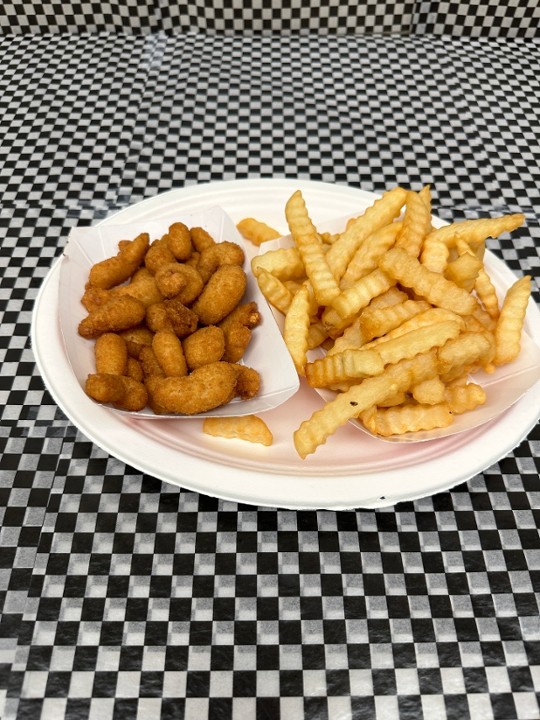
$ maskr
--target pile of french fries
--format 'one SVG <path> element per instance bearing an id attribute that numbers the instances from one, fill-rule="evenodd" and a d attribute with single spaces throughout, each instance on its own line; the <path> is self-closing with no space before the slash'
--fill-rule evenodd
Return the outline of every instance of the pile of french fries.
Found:
<path id="1" fill-rule="evenodd" d="M 493 372 L 497 366 L 511 362 L 520 354 L 522 328 L 531 291 L 531 279 L 528 275 L 514 282 L 501 301 L 483 262 L 486 239 L 514 230 L 525 222 L 522 213 L 458 222 L 435 229 L 432 225 L 431 197 L 428 185 L 418 192 L 399 187 L 389 190 L 337 234 L 320 233 L 311 220 L 301 191 L 295 191 L 286 204 L 285 214 L 294 245 L 267 251 L 252 259 L 252 271 L 269 303 L 284 314 L 284 339 L 299 374 L 313 387 L 336 390 L 335 397 L 303 421 L 294 433 L 294 446 L 302 459 L 312 453 L 346 422 L 355 418 L 376 435 L 389 436 L 450 426 L 455 415 L 472 410 L 487 401 L 484 389 L 470 378 L 478 370 Z M 253 218 L 247 218 L 238 225 L 240 233 L 257 244 L 279 236 L 278 232 Z M 309 362 L 308 351 L 321 347 L 326 353 Z"/>

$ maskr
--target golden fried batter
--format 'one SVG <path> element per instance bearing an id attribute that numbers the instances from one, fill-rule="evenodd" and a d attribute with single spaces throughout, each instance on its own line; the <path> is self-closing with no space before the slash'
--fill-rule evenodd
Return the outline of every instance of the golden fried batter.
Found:
<path id="1" fill-rule="evenodd" d="M 143 261 L 149 245 L 149 237 L 147 233 L 142 233 L 132 241 L 122 246 L 117 255 L 106 259 L 93 265 L 90 270 L 89 277 L 89 281 L 90 285 L 104 289 L 108 289 L 124 282 L 136 271 Z"/>
<path id="2" fill-rule="evenodd" d="M 225 349 L 225 340 L 223 331 L 218 326 L 208 326 L 199 329 L 194 333 L 183 339 L 182 343 L 187 364 L 190 370 L 193 370 L 204 365 L 221 360 Z"/>
<path id="3" fill-rule="evenodd" d="M 198 252 L 202 252 L 206 248 L 216 243 L 208 232 L 204 229 L 200 227 L 192 227 L 190 233 L 191 231 L 191 238 L 194 249 Z"/>
<path id="4" fill-rule="evenodd" d="M 167 235 L 152 242 L 146 253 L 144 261 L 146 268 L 154 275 L 162 266 L 177 261 L 172 251 L 169 246 Z"/>
<path id="5" fill-rule="evenodd" d="M 255 369 L 242 365 L 237 365 L 238 373 L 236 389 L 236 393 L 243 401 L 254 397 L 259 393 L 261 381 L 260 374 Z"/>
<path id="6" fill-rule="evenodd" d="M 120 333 L 126 342 L 128 352 L 129 356 L 138 359 L 142 347 L 152 345 L 153 333 L 149 328 L 144 325 L 140 325 L 123 331 Z"/>
<path id="7" fill-rule="evenodd" d="M 176 335 L 181 338 L 193 333 L 196 329 L 198 324 L 198 316 L 194 311 L 189 309 L 177 298 L 163 301 L 167 315 L 172 325 L 173 330 Z"/>
<path id="8" fill-rule="evenodd" d="M 119 335 L 115 333 L 105 333 L 97 338 L 94 347 L 96 372 L 101 373 L 118 375 L 122 375 L 126 374 L 128 362 L 128 353 L 126 341 Z"/>
<path id="9" fill-rule="evenodd" d="M 245 258 L 244 252 L 238 244 L 227 241 L 221 242 L 210 245 L 201 252 L 197 268 L 204 282 L 207 282 L 210 277 L 217 269 L 220 265 L 243 265 Z"/>
<path id="10" fill-rule="evenodd" d="M 238 362 L 243 356 L 252 336 L 251 330 L 261 322 L 261 316 L 257 308 L 257 304 L 253 301 L 237 306 L 219 325 L 225 334 L 225 352 L 222 359 L 231 362 Z"/>
<path id="11" fill-rule="evenodd" d="M 86 338 L 95 338 L 106 332 L 117 332 L 138 325 L 143 319 L 145 315 L 145 309 L 143 304 L 138 300 L 128 295 L 124 296 L 114 297 L 106 303 L 99 307 L 80 322 L 78 329 L 79 334 Z"/>
<path id="12" fill-rule="evenodd" d="M 173 324 L 167 312 L 164 302 L 160 302 L 149 306 L 146 310 L 146 325 L 152 332 L 156 332 L 163 330 L 174 332 Z"/>
<path id="13" fill-rule="evenodd" d="M 144 385 L 130 377 L 101 373 L 96 373 L 88 376 L 85 386 L 85 390 L 88 395 L 95 400 L 101 403 L 110 403 L 116 408 L 135 412 L 143 409 L 146 405 L 148 401 L 148 394 Z"/>
<path id="14" fill-rule="evenodd" d="M 201 294 L 192 306 L 193 311 L 197 314 L 201 323 L 205 325 L 216 325 L 227 316 L 238 304 L 243 296 L 246 289 L 247 281 L 246 275 L 243 269 L 237 265 L 221 265 L 209 279 Z"/>
<path id="15" fill-rule="evenodd" d="M 158 331 L 153 338 L 152 348 L 158 363 L 166 376 L 175 377 L 179 377 L 187 375 L 188 369 L 181 341 L 174 333 L 165 331 Z"/>
<path id="16" fill-rule="evenodd" d="M 193 250 L 191 239 L 191 234 L 187 226 L 180 222 L 170 225 L 167 237 L 167 243 L 169 248 L 177 260 L 182 262 L 190 258 Z"/>
<path id="17" fill-rule="evenodd" d="M 184 263 L 172 263 L 165 265 L 159 269 L 155 276 L 155 280 L 162 295 L 167 298 L 177 297 L 183 304 L 188 305 L 192 303 L 200 294 L 204 285 L 203 279 L 197 269 Z"/>
<path id="18" fill-rule="evenodd" d="M 227 403 L 235 397 L 238 373 L 237 366 L 232 364 L 219 361 L 201 367 L 193 371 L 190 375 L 183 377 L 173 377 L 154 380 L 152 388 L 152 407 L 160 412 L 177 413 L 192 415 L 208 411 Z"/>
<path id="19" fill-rule="evenodd" d="M 147 268 L 143 267 L 136 272 L 129 283 L 114 289 L 112 292 L 118 295 L 129 295 L 141 301 L 146 308 L 164 299 L 159 289 L 153 276 Z"/>

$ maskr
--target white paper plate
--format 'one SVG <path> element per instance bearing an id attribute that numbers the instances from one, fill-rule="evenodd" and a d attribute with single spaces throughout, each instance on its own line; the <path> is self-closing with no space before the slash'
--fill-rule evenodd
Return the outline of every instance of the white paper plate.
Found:
<path id="1" fill-rule="evenodd" d="M 59 321 L 67 355 L 73 370 L 83 388 L 89 373 L 95 372 L 94 341 L 83 338 L 77 332 L 78 324 L 88 314 L 80 301 L 81 291 L 85 286 L 91 266 L 95 263 L 116 254 L 119 240 L 133 238 L 143 231 L 147 232 L 152 240 L 161 237 L 173 222 L 182 222 L 189 227 L 204 227 L 217 242 L 224 240 L 235 242 L 246 251 L 246 245 L 236 229 L 235 225 L 221 208 L 214 206 L 193 212 L 178 214 L 173 217 L 145 222 L 142 231 L 140 225 L 119 225 L 107 224 L 86 228 L 75 228 L 71 231 L 60 269 L 59 310 Z M 261 323 L 254 329 L 251 341 L 241 362 L 256 369 L 261 374 L 261 388 L 257 396 L 245 401 L 235 398 L 227 404 L 205 413 L 200 413 L 198 417 L 228 416 L 261 413 L 278 406 L 292 396 L 299 388 L 298 375 L 273 314 L 255 279 L 246 266 L 249 275 L 243 302 L 256 302 L 261 315 Z M 168 415 L 157 415 L 148 407 L 137 413 L 137 417 L 160 420 L 167 417 L 186 418 L 190 416 Z M 112 412 L 123 412 L 110 407 Z"/>
<path id="2" fill-rule="evenodd" d="M 529 433 L 540 417 L 540 382 L 500 417 L 470 431 L 441 439 L 412 444 L 387 443 L 359 432 L 350 423 L 338 430 L 315 454 L 302 461 L 293 449 L 292 434 L 302 420 L 323 404 L 318 394 L 301 382 L 299 391 L 287 402 L 263 415 L 275 435 L 271 448 L 202 435 L 202 419 L 147 421 L 113 413 L 87 398 L 70 368 L 60 334 L 58 316 L 59 265 L 57 261 L 46 278 L 34 306 L 32 340 L 37 365 L 52 396 L 74 425 L 101 448 L 137 469 L 181 487 L 217 497 L 257 505 L 298 509 L 344 509 L 386 506 L 443 491 L 476 475 L 509 453 Z M 223 207 L 235 222 L 251 214 L 285 233 L 284 205 L 294 190 L 301 188 L 315 224 L 362 211 L 377 196 L 350 187 L 293 179 L 276 180 L 270 179 L 221 182 L 183 188 L 143 201 L 108 218 L 104 224 L 134 223 L 158 217 L 167 217 L 215 204 Z M 540 312 L 532 302 L 527 312 L 526 329 L 533 342 L 540 344 Z M 486 253 L 490 265 L 508 286 L 516 279 L 512 272 L 491 253 Z"/>

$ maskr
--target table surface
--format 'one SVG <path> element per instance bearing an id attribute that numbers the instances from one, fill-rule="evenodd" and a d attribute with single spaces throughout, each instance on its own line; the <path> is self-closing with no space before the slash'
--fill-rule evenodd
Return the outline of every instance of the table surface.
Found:
<path id="1" fill-rule="evenodd" d="M 430 182 L 436 214 L 447 220 L 523 211 L 526 227 L 489 245 L 518 274 L 532 274 L 538 301 L 540 229 L 540 44 L 534 40 L 465 39 L 429 36 L 271 36 L 62 34 L 0 37 L 1 137 L 0 143 L 2 469 L 0 480 L 0 715 L 4 718 L 127 718 L 297 718 L 530 720 L 540 717 L 540 569 L 539 426 L 507 457 L 451 491 L 384 509 L 337 512 L 259 508 L 197 495 L 137 472 L 92 444 L 67 420 L 47 393 L 35 368 L 29 335 L 32 307 L 40 286 L 73 225 L 92 224 L 138 201 L 174 188 L 215 180 L 256 177 L 295 177 L 348 184 L 377 193 L 398 183 L 417 189 Z"/>

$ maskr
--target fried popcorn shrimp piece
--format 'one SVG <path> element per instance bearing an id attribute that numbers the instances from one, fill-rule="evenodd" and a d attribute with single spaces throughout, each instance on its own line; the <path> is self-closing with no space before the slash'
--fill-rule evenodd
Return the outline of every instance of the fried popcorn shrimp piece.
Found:
<path id="1" fill-rule="evenodd" d="M 97 373 L 88 375 L 85 386 L 85 390 L 88 395 L 97 402 L 111 404 L 118 409 L 136 412 L 142 410 L 146 405 L 148 401 L 148 394 L 144 385 L 130 377 L 103 373 Z"/>
<path id="2" fill-rule="evenodd" d="M 136 272 L 129 283 L 117 288 L 113 292 L 119 295 L 129 295 L 141 301 L 145 307 L 147 307 L 163 300 L 163 296 L 159 289 L 153 276 L 147 268 L 143 267 Z"/>
<path id="3" fill-rule="evenodd" d="M 149 330 L 153 333 L 163 330 L 174 332 L 174 325 L 169 317 L 164 301 L 150 306 L 146 310 L 146 323 Z"/>
<path id="4" fill-rule="evenodd" d="M 245 260 L 245 254 L 242 248 L 238 244 L 226 241 L 207 246 L 200 254 L 199 260 L 197 268 L 205 284 L 212 274 L 222 265 L 237 265 L 242 266 Z"/>
<path id="5" fill-rule="evenodd" d="M 194 227 L 190 229 L 192 244 L 195 250 L 200 253 L 205 249 L 214 244 L 215 244 L 215 241 L 209 233 L 204 229 L 200 227 Z"/>
<path id="6" fill-rule="evenodd" d="M 187 226 L 180 222 L 172 224 L 169 228 L 167 236 L 167 244 L 177 261 L 182 262 L 189 259 L 192 253 L 193 249 L 191 238 L 191 234 Z"/>
<path id="7" fill-rule="evenodd" d="M 108 258 L 93 265 L 90 270 L 89 277 L 89 281 L 90 285 L 104 289 L 109 289 L 124 282 L 129 279 L 142 263 L 148 248 L 149 242 L 149 237 L 147 233 L 141 233 L 132 241 L 122 247 L 116 256 Z"/>
<path id="8" fill-rule="evenodd" d="M 256 302 L 252 301 L 237 306 L 219 325 L 224 334 L 225 340 L 225 351 L 222 359 L 231 362 L 238 362 L 243 356 L 245 351 L 251 340 L 252 334 L 251 330 L 261 322 L 261 315 L 258 310 Z"/>
<path id="9" fill-rule="evenodd" d="M 155 279 L 158 289 L 165 298 L 169 298 L 177 297 L 183 304 L 188 305 L 192 303 L 200 294 L 204 286 L 204 281 L 197 269 L 193 266 L 182 263 L 171 263 L 163 266 L 156 272 Z"/>
<path id="10" fill-rule="evenodd" d="M 123 375 L 126 374 L 128 362 L 128 355 L 127 344 L 124 338 L 115 333 L 105 333 L 97 338 L 94 347 L 96 373 L 101 374 Z"/>
<path id="11" fill-rule="evenodd" d="M 234 398 L 237 393 L 237 387 L 238 370 L 236 365 L 219 361 L 201 367 L 193 371 L 190 375 L 183 377 L 173 377 L 157 379 L 153 382 L 151 393 L 153 407 L 161 412 L 193 415 L 208 411 L 225 404 Z"/>
<path id="12" fill-rule="evenodd" d="M 173 331 L 178 337 L 182 338 L 194 332 L 197 328 L 199 318 L 197 313 L 187 307 L 177 298 L 164 301 L 166 313 L 172 325 Z"/>
<path id="13" fill-rule="evenodd" d="M 221 265 L 209 279 L 201 294 L 192 306 L 192 310 L 198 316 L 201 323 L 205 325 L 215 325 L 225 318 L 239 303 L 243 296 L 247 285 L 247 278 L 243 269 L 237 265 Z"/>
<path id="14" fill-rule="evenodd" d="M 261 382 L 260 374 L 253 368 L 243 365 L 237 365 L 238 373 L 236 388 L 236 394 L 243 400 L 251 399 L 259 393 Z"/>
<path id="15" fill-rule="evenodd" d="M 80 301 L 88 312 L 92 312 L 110 300 L 112 296 L 109 290 L 88 285 Z"/>
<path id="16" fill-rule="evenodd" d="M 131 378 L 137 381 L 142 383 L 144 380 L 144 375 L 141 363 L 136 359 L 128 355 L 127 363 L 126 376 Z"/>
<path id="17" fill-rule="evenodd" d="M 183 339 L 182 344 L 186 362 L 189 369 L 194 370 L 205 365 L 222 360 L 225 350 L 225 336 L 223 331 L 220 327 L 211 325 L 198 329 L 192 334 Z"/>
<path id="18" fill-rule="evenodd" d="M 188 369 L 181 341 L 174 333 L 166 331 L 158 331 L 153 338 L 152 349 L 156 359 L 165 375 L 171 377 L 181 377 L 187 375 Z"/>
<path id="19" fill-rule="evenodd" d="M 152 344 L 153 333 L 149 328 L 144 325 L 140 325 L 123 331 L 120 333 L 126 343 L 129 356 L 138 360 L 141 349 Z"/>
<path id="20" fill-rule="evenodd" d="M 104 333 L 109 332 L 118 332 L 135 326 L 141 323 L 145 315 L 145 307 L 140 301 L 128 295 L 124 296 L 114 297 L 102 306 L 99 307 L 82 320 L 78 327 L 78 331 L 81 336 L 87 338 L 95 338 Z"/>
<path id="21" fill-rule="evenodd" d="M 176 258 L 169 246 L 167 234 L 161 238 L 153 241 L 146 253 L 144 262 L 147 269 L 154 275 L 156 274 L 159 269 L 165 265 L 176 262 Z"/>
<path id="22" fill-rule="evenodd" d="M 139 358 L 145 381 L 149 378 L 154 376 L 161 377 L 166 376 L 156 356 L 152 346 L 145 346 L 141 351 Z"/>

